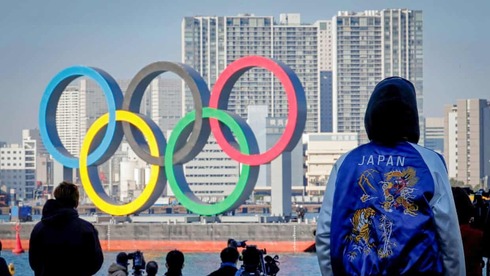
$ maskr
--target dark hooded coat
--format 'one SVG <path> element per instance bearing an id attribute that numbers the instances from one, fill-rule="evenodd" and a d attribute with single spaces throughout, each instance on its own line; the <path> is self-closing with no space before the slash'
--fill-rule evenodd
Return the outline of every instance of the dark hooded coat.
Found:
<path id="1" fill-rule="evenodd" d="M 43 208 L 41 222 L 37 223 L 31 234 L 29 244 L 29 263 L 36 276 L 54 276 L 61 275 L 84 276 L 95 274 L 100 268 L 103 262 L 103 255 L 98 237 L 98 233 L 92 224 L 78 217 L 78 212 L 73 208 L 67 208 L 61 204 L 56 200 L 51 199 L 47 201 Z"/>

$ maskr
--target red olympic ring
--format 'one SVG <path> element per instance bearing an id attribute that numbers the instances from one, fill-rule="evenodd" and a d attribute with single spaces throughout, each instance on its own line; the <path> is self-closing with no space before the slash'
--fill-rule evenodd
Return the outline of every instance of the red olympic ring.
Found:
<path id="1" fill-rule="evenodd" d="M 303 88 L 300 81 L 291 69 L 281 62 L 268 58 L 257 56 L 248 56 L 240 59 L 228 65 L 218 78 L 212 90 L 209 105 L 208 107 L 226 110 L 228 103 L 228 99 L 232 89 L 237 80 L 246 72 L 255 67 L 260 67 L 272 72 L 281 82 L 287 95 L 289 111 L 287 124 L 283 134 L 273 147 L 263 153 L 255 154 L 244 154 L 230 144 L 233 138 L 227 138 L 224 133 L 219 121 L 211 118 L 210 123 L 212 132 L 218 144 L 229 157 L 238 162 L 254 166 L 269 163 L 285 151 L 291 151 L 297 144 L 303 131 L 306 119 L 306 101 Z"/>

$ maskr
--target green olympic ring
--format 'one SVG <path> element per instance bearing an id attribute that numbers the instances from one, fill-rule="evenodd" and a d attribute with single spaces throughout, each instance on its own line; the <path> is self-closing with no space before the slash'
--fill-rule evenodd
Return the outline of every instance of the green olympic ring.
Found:
<path id="1" fill-rule="evenodd" d="M 182 164 L 173 164 L 172 158 L 165 158 L 165 170 L 169 184 L 175 195 L 186 208 L 195 213 L 206 215 L 220 214 L 238 207 L 249 197 L 252 192 L 259 173 L 259 166 L 242 165 L 240 176 L 233 192 L 222 201 L 212 204 L 208 204 L 201 201 L 190 189 L 189 185 L 186 180 Z M 248 154 L 254 154 L 259 152 L 257 143 L 251 129 L 241 117 L 229 112 L 213 108 L 205 107 L 203 110 L 203 118 L 214 118 L 229 127 L 233 134 L 235 134 L 241 152 Z M 173 130 L 168 140 L 166 149 L 165 156 L 173 156 L 177 144 L 182 133 L 184 133 L 191 127 L 195 119 L 195 111 L 189 113 L 179 121 Z"/>

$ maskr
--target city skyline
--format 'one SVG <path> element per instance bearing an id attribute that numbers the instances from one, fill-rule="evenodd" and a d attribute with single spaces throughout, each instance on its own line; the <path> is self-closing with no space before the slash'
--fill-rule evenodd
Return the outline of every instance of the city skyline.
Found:
<path id="1" fill-rule="evenodd" d="M 218 17 L 184 17 L 182 28 L 182 62 L 194 68 L 203 76 L 211 91 L 218 77 L 229 64 L 244 56 L 255 55 L 277 59 L 288 65 L 297 75 L 304 89 L 308 108 L 305 132 L 318 132 L 320 128 L 320 97 L 322 93 L 319 89 L 318 66 L 319 61 L 322 57 L 318 57 L 318 26 L 301 21 L 300 14 L 281 14 L 279 21 L 270 16 L 256 16 L 252 14 L 241 14 L 232 16 Z M 244 73 L 234 86 L 228 104 L 234 112 L 244 118 L 248 118 L 249 113 L 247 107 L 251 105 L 268 105 L 268 117 L 288 117 L 288 107 L 285 91 L 278 79 L 266 70 L 257 68 Z M 193 103 L 190 91 L 186 90 L 185 97 L 186 101 L 185 108 L 187 112 L 193 109 Z"/>
<path id="2" fill-rule="evenodd" d="M 336 1 L 330 4 L 319 1 L 298 2 L 286 1 L 279 7 L 272 1 L 261 1 L 259 6 L 252 2 L 242 3 L 187 1 L 171 7 L 164 1 L 147 1 L 144 5 L 127 1 L 112 2 L 78 1 L 68 4 L 58 1 L 39 3 L 35 1 L 24 1 L 20 3 L 4 3 L 0 5 L 5 14 L 0 20 L 0 28 L 3 38 L 0 42 L 0 89 L 2 93 L 0 116 L 10 120 L 2 120 L 0 127 L 0 141 L 15 142 L 20 141 L 21 129 L 36 128 L 40 98 L 51 77 L 63 68 L 76 64 L 84 64 L 104 69 L 117 79 L 129 79 L 146 64 L 160 60 L 180 61 L 180 25 L 184 16 L 209 15 L 223 16 L 244 13 L 252 13 L 263 16 L 272 16 L 279 21 L 279 13 L 300 13 L 304 22 L 311 24 L 318 20 L 329 20 L 340 11 L 359 11 L 392 8 L 421 9 L 424 13 L 424 115 L 442 117 L 444 105 L 454 103 L 459 98 L 488 98 L 488 90 L 484 81 L 490 70 L 486 65 L 490 62 L 489 54 L 486 50 L 490 44 L 490 37 L 485 29 L 490 21 L 485 15 L 486 7 L 490 7 L 490 3 L 480 0 L 470 4 L 457 1 L 446 1 L 444 6 L 437 5 L 434 1 L 400 1 L 395 5 L 389 1 L 379 1 L 375 3 L 366 3 L 362 1 Z"/>

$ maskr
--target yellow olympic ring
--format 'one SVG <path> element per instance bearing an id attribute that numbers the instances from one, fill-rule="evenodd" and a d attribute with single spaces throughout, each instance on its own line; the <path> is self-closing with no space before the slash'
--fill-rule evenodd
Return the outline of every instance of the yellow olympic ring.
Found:
<path id="1" fill-rule="evenodd" d="M 157 165 L 151 165 L 150 179 L 143 191 L 136 199 L 126 204 L 120 205 L 108 196 L 105 192 L 99 193 L 95 190 L 89 172 L 89 168 L 96 168 L 96 165 L 87 166 L 87 160 L 92 142 L 100 130 L 109 123 L 109 114 L 107 113 L 97 119 L 88 130 L 80 151 L 80 172 L 81 182 L 85 191 L 94 204 L 102 211 L 109 214 L 121 216 L 139 212 L 144 209 L 157 186 L 159 179 L 161 168 Z M 150 126 L 137 114 L 123 110 L 116 110 L 116 121 L 128 122 L 138 128 L 147 140 L 151 156 L 159 157 L 159 146 L 156 138 Z"/>

